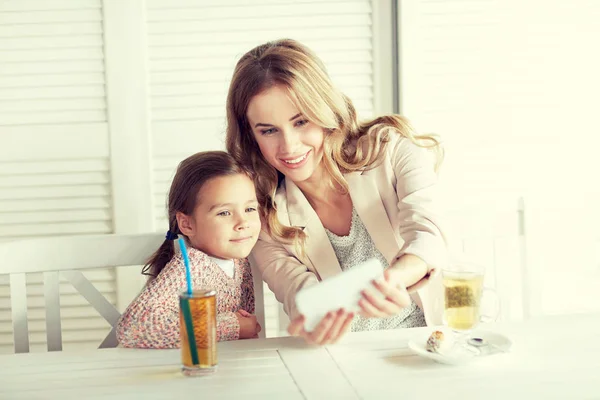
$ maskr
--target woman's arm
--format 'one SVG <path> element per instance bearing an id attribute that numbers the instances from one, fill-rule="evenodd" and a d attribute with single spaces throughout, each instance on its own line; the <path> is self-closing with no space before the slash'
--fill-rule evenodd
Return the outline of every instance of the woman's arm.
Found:
<path id="1" fill-rule="evenodd" d="M 295 304 L 295 297 L 297 292 L 304 287 L 318 283 L 318 279 L 315 273 L 312 272 L 294 256 L 287 251 L 284 246 L 268 236 L 265 232 L 261 232 L 260 236 L 252 252 L 250 259 L 261 272 L 262 278 L 268 285 L 270 289 L 274 293 L 277 300 L 283 304 L 285 313 L 292 319 L 296 318 L 298 314 Z"/>
<path id="2" fill-rule="evenodd" d="M 384 273 L 384 280 L 374 283 L 376 289 L 366 289 L 363 293 L 364 298 L 359 301 L 363 315 L 370 317 L 387 317 L 398 313 L 412 302 L 408 293 L 421 289 L 437 271 L 445 265 L 447 256 L 445 239 L 439 226 L 439 218 L 434 200 L 437 184 L 437 175 L 434 169 L 435 162 L 430 151 L 414 144 L 400 135 L 393 135 L 386 149 L 388 161 L 393 174 L 392 181 L 397 199 L 397 215 L 399 234 L 404 243 L 401 249 Z"/>
<path id="3" fill-rule="evenodd" d="M 251 259 L 261 271 L 262 277 L 274 293 L 278 301 L 283 303 L 285 312 L 289 316 L 291 321 L 287 331 L 292 335 L 303 337 L 308 343 L 319 344 L 334 343 L 349 330 L 354 314 L 341 309 L 327 314 L 312 332 L 305 332 L 304 327 L 304 317 L 298 313 L 295 303 L 295 294 L 304 287 L 319 283 L 316 274 L 311 271 L 295 257 L 288 252 L 285 248 L 263 232 L 253 250 Z"/>
<path id="4" fill-rule="evenodd" d="M 436 202 L 438 177 L 434 167 L 435 163 L 434 156 L 431 151 L 414 144 L 409 140 L 397 134 L 390 142 L 387 150 L 396 180 L 395 189 L 398 201 L 397 206 L 399 223 L 399 233 L 404 242 L 403 246 L 392 262 L 391 267 L 398 270 L 397 277 L 401 278 L 410 292 L 416 290 L 424 285 L 426 280 L 447 262 L 447 253 L 446 242 L 440 226 L 440 215 Z"/>
<path id="5" fill-rule="evenodd" d="M 424 284 L 430 272 L 428 265 L 420 258 L 412 254 L 405 254 L 394 260 L 390 267 L 398 270 L 397 275 L 397 279 L 404 283 L 402 284 L 409 289 L 409 292 L 412 292 L 420 287 L 420 285 Z"/>

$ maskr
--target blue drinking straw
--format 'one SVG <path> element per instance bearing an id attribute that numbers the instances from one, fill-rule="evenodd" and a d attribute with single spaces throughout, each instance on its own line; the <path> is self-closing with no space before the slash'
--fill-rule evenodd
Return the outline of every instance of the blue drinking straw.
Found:
<path id="1" fill-rule="evenodd" d="M 193 365 L 199 365 L 199 360 L 197 350 L 192 318 L 190 309 L 189 300 L 181 298 L 180 301 L 180 305 L 186 327 L 189 345 L 190 353 Z M 183 238 L 181 236 L 178 240 L 185 266 L 187 286 L 187 292 L 188 296 L 192 297 L 192 285 L 191 270 L 186 246 Z"/>
<path id="2" fill-rule="evenodd" d="M 192 296 L 192 285 L 191 270 L 188 255 L 186 246 L 183 237 L 179 237 L 178 241 L 180 246 L 181 251 L 185 266 L 186 274 L 187 287 L 187 291 L 188 295 Z"/>

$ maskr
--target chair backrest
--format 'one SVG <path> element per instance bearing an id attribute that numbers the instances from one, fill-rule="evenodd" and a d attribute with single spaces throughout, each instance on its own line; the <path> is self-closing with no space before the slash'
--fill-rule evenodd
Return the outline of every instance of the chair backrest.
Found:
<path id="1" fill-rule="evenodd" d="M 117 310 L 83 274 L 80 270 L 137 265 L 144 264 L 152 253 L 164 242 L 164 235 L 156 233 L 149 234 L 70 236 L 19 240 L 0 243 L 0 275 L 10 275 L 10 286 L 11 310 L 13 326 L 14 348 L 16 353 L 29 352 L 29 336 L 27 312 L 26 274 L 42 272 L 44 276 L 44 295 L 45 301 L 47 346 L 49 351 L 62 350 L 62 342 L 59 288 L 60 277 L 66 278 L 75 288 L 100 314 L 113 327 L 99 348 L 116 347 L 117 343 L 114 328 L 120 316 Z"/>
<path id="2" fill-rule="evenodd" d="M 264 285 L 263 281 L 262 276 L 259 269 L 255 267 L 256 263 L 251 261 L 251 266 L 253 278 L 253 282 L 255 299 L 255 314 L 257 318 L 258 323 L 261 325 L 262 329 L 259 334 L 259 338 L 266 338 L 266 331 L 265 300 Z M 252 254 L 248 257 L 251 258 Z"/>
<path id="3" fill-rule="evenodd" d="M 449 247 L 451 253 L 486 266 L 486 277 L 485 284 L 494 288 L 498 295 L 501 303 L 500 317 L 504 319 L 528 318 L 530 313 L 531 292 L 530 287 L 531 278 L 527 266 L 525 212 L 524 198 L 514 198 L 478 200 L 463 203 L 457 208 L 446 211 L 447 224 L 450 228 Z"/>

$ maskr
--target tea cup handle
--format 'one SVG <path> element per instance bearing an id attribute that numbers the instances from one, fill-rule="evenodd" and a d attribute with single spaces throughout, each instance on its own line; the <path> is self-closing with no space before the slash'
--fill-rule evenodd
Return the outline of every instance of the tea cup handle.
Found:
<path id="1" fill-rule="evenodd" d="M 485 323 L 492 322 L 496 321 L 500 314 L 500 302 L 499 297 L 495 290 L 491 288 L 483 288 L 483 290 L 480 307 L 480 322 Z M 491 310 L 484 310 L 489 307 L 483 307 L 485 299 L 490 298 L 491 296 L 494 300 L 493 312 L 488 312 Z"/>

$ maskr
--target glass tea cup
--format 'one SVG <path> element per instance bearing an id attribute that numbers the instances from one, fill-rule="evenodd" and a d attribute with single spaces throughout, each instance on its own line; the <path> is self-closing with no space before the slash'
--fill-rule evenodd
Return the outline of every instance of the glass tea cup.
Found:
<path id="1" fill-rule="evenodd" d="M 484 280 L 485 272 L 484 267 L 478 264 L 463 262 L 452 263 L 448 268 L 442 270 L 442 278 L 444 294 L 443 321 L 445 326 L 452 330 L 460 341 L 464 342 L 468 339 L 470 332 L 478 326 L 480 322 L 495 321 L 499 314 L 499 303 L 497 295 L 493 289 L 484 287 Z M 494 299 L 495 305 L 491 311 L 489 306 L 483 307 L 483 300 L 488 297 Z"/>

